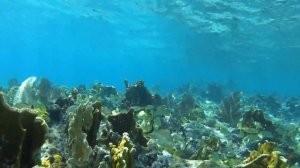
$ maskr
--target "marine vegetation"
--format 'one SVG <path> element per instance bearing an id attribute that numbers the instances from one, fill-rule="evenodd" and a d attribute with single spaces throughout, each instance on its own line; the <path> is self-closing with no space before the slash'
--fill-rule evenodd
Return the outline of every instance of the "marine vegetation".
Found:
<path id="1" fill-rule="evenodd" d="M 135 85 L 130 85 L 128 81 L 126 80 L 124 81 L 126 90 L 125 97 L 125 98 L 123 101 L 123 107 L 139 106 L 143 106 L 150 105 L 154 103 L 154 100 L 152 95 L 144 85 L 144 81 L 137 81 Z"/>
<path id="2" fill-rule="evenodd" d="M 138 81 L 132 85 L 125 81 L 126 89 L 124 93 L 118 91 L 116 87 L 97 82 L 90 86 L 80 85 L 76 87 L 70 88 L 55 85 L 46 78 L 39 79 L 31 77 L 20 84 L 13 80 L 8 88 L 3 88 L 0 98 L 0 167 L 34 168 L 61 168 L 65 167 L 84 168 L 93 168 L 106 167 L 121 168 L 148 167 L 152 168 L 169 167 L 192 168 L 196 167 L 217 168 L 258 168 L 262 167 L 277 168 L 298 167 L 300 159 L 300 124 L 297 120 L 286 117 L 281 117 L 283 112 L 287 114 L 298 112 L 299 98 L 283 98 L 279 99 L 275 96 L 267 99 L 269 103 L 254 103 L 255 96 L 239 92 L 227 93 L 229 89 L 222 85 L 217 84 L 209 85 L 186 85 L 173 92 L 160 96 L 158 92 L 153 93 L 147 87 L 145 81 Z M 276 109 L 281 112 L 274 112 L 270 109 Z"/>
<path id="3" fill-rule="evenodd" d="M 225 122 L 231 125 L 232 126 L 236 126 L 236 125 L 242 114 L 240 111 L 241 106 L 240 101 L 241 97 L 241 93 L 239 92 L 235 92 L 233 93 L 227 97 L 222 101 L 222 108 L 220 112 L 220 120 Z"/>

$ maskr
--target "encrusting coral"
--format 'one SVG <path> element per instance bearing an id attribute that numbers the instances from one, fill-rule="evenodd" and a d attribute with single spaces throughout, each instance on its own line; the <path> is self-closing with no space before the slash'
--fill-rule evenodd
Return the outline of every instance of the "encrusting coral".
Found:
<path id="1" fill-rule="evenodd" d="M 235 168 L 288 168 L 287 164 L 287 160 L 284 157 L 280 156 L 280 155 L 279 151 L 273 151 L 276 145 L 274 142 L 265 141 L 265 143 L 259 145 L 258 151 L 252 151 L 247 159 L 241 164 L 236 166 Z"/>
<path id="2" fill-rule="evenodd" d="M 35 165 L 35 160 L 34 155 L 40 148 L 43 144 L 46 138 L 47 126 L 44 120 L 38 117 L 36 113 L 31 109 L 18 109 L 10 107 L 4 103 L 3 93 L 0 93 L 0 150 L 0 167 L 12 167 L 16 168 L 20 167 L 24 168 L 31 167 Z"/>

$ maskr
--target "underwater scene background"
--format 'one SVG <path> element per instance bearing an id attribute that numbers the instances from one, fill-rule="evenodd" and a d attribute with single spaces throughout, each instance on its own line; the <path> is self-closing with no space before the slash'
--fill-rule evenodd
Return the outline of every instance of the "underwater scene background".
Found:
<path id="1" fill-rule="evenodd" d="M 115 168 L 128 167 L 224 167 L 250 168 L 277 167 L 299 167 L 300 155 L 300 76 L 300 0 L 246 0 L 242 1 L 224 0 L 133 0 L 123 1 L 117 0 L 87 1 L 63 0 L 21 0 L 0 0 L 0 167 L 111 167 Z"/>
<path id="2" fill-rule="evenodd" d="M 57 83 L 74 86 L 83 83 L 91 83 L 97 80 L 123 88 L 121 80 L 126 79 L 131 80 L 144 79 L 149 85 L 160 84 L 162 89 L 175 88 L 179 84 L 193 81 L 197 82 L 202 81 L 210 82 L 215 81 L 223 83 L 233 80 L 239 88 L 245 91 L 274 93 L 273 92 L 291 95 L 300 94 L 300 79 L 298 75 L 300 71 L 299 46 L 300 41 L 299 22 L 299 0 L 283 1 L 223 1 L 219 0 L 191 1 L 178 0 L 174 1 L 166 1 L 134 0 L 126 2 L 118 1 L 91 1 L 79 2 L 71 0 L 67 1 L 44 1 L 26 0 L 21 2 L 1 0 L 0 50 L 2 58 L 0 67 L 1 72 L 7 72 L 1 74 L 2 84 L 6 84 L 7 80 L 13 77 L 23 80 L 31 75 L 40 76 L 45 76 Z"/>

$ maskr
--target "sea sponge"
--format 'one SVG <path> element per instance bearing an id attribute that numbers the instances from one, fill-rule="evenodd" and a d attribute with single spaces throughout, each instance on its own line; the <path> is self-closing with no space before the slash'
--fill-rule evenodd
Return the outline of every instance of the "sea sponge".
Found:
<path id="1" fill-rule="evenodd" d="M 121 135 L 125 132 L 129 133 L 130 136 L 134 142 L 138 142 L 141 145 L 145 147 L 147 146 L 148 139 L 143 135 L 143 131 L 142 129 L 137 127 L 136 125 L 136 121 L 134 117 L 134 109 L 131 108 L 127 113 L 121 113 L 116 115 L 112 115 L 108 116 L 107 120 L 111 123 L 112 127 L 112 130 L 117 133 Z"/>
<path id="2" fill-rule="evenodd" d="M 129 85 L 128 81 L 126 79 L 125 81 L 126 92 L 125 95 L 125 99 L 123 99 L 122 103 L 122 107 L 125 108 L 129 108 L 133 106 L 142 106 L 153 105 L 154 103 L 154 99 L 152 95 L 149 90 L 145 87 L 144 82 L 145 81 L 137 81 L 135 85 Z"/>
<path id="3" fill-rule="evenodd" d="M 21 166 L 25 168 L 34 166 L 35 164 L 34 154 L 40 149 L 45 140 L 47 129 L 47 125 L 45 121 L 37 116 L 37 114 L 31 109 L 18 109 L 10 107 L 4 103 L 3 93 L 0 92 L 0 155 L 0 167 L 15 167 L 17 168 Z"/>

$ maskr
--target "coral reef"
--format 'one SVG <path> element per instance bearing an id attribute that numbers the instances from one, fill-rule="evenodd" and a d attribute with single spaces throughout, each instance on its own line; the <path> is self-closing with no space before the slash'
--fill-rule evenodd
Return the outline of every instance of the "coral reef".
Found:
<path id="1" fill-rule="evenodd" d="M 162 97 L 157 93 L 153 95 L 144 85 L 144 81 L 138 81 L 134 86 L 125 81 L 126 93 L 118 92 L 114 86 L 107 86 L 98 82 L 90 86 L 80 85 L 76 88 L 56 87 L 47 78 L 42 78 L 37 86 L 28 81 L 20 100 L 24 100 L 12 107 L 5 104 L 12 105 L 17 91 L 20 87 L 15 81 L 9 89 L 3 88 L 5 95 L 1 94 L 0 113 L 0 167 L 65 167 L 86 168 L 113 167 L 117 168 L 126 167 L 149 167 L 153 168 L 162 167 L 209 167 L 213 168 L 242 167 L 298 167 L 300 158 L 300 124 L 297 119 L 300 104 L 298 97 L 289 97 L 282 99 L 274 96 L 270 97 L 264 95 L 260 97 L 236 92 L 231 94 L 220 103 L 222 85 L 222 95 L 230 90 L 221 84 L 206 85 L 189 84 L 182 87 L 174 93 L 171 92 Z M 46 131 L 45 120 L 50 125 Z M 257 144 L 262 144 L 257 151 Z M 25 107 L 28 109 L 16 109 Z M 277 112 L 271 111 L 276 108 Z M 244 162 L 242 158 L 247 158 Z M 30 98 L 28 102 L 26 97 Z"/>
<path id="2" fill-rule="evenodd" d="M 0 144 L 0 167 L 31 167 L 35 165 L 35 153 L 38 151 L 45 141 L 47 129 L 47 125 L 43 119 L 39 118 L 33 110 L 29 109 L 21 109 L 21 110 L 10 107 L 4 103 L 3 94 L 4 93 L 0 93 L 0 137 L 1 135 Z"/>

